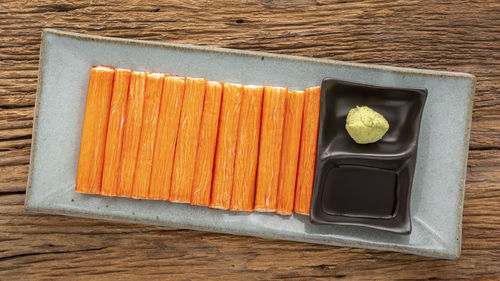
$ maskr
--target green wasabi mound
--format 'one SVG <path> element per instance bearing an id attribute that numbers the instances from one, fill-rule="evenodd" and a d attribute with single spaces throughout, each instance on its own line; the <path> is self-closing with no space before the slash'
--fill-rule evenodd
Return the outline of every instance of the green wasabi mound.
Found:
<path id="1" fill-rule="evenodd" d="M 381 114 L 366 106 L 356 106 L 356 108 L 351 109 L 348 114 L 346 120 L 346 129 L 349 134 L 354 141 L 359 144 L 364 144 L 373 143 L 381 139 L 385 135 L 389 128 L 389 125 L 387 121 Z"/>

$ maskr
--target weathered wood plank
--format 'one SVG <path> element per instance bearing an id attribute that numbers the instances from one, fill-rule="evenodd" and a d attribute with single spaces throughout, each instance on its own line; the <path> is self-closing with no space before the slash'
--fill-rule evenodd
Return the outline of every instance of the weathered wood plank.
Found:
<path id="1" fill-rule="evenodd" d="M 460 2 L 401 0 L 397 1 L 347 1 L 341 3 L 317 0 L 237 1 L 195 1 L 173 2 L 151 1 L 67 1 L 63 3 L 48 1 L 21 1 L 5 0 L 0 6 L 0 279 L 53 278 L 77 277 L 86 280 L 100 273 L 99 279 L 148 278 L 165 279 L 334 279 L 492 279 L 500 275 L 500 207 L 500 180 L 497 173 L 500 162 L 500 99 L 497 94 L 500 83 L 500 3 L 494 0 L 477 2 Z M 31 131 L 36 89 L 41 29 L 47 27 L 108 36 L 206 45 L 370 63 L 466 72 L 476 75 L 478 81 L 474 107 L 464 214 L 463 247 L 462 258 L 457 261 L 444 261 L 394 253 L 324 246 L 110 222 L 26 213 L 23 209 L 24 193 L 29 160 Z"/>

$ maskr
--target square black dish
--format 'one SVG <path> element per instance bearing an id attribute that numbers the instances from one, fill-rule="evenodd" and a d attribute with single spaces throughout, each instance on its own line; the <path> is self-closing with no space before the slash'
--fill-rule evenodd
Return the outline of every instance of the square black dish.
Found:
<path id="1" fill-rule="evenodd" d="M 323 224 L 358 225 L 403 234 L 411 234 L 410 205 L 411 188 L 416 161 L 417 148 L 421 117 L 427 95 L 427 89 L 396 88 L 367 85 L 325 78 L 321 86 L 321 101 L 316 170 L 310 217 L 312 223 Z M 358 144 L 352 140 L 345 128 L 346 117 L 349 111 L 357 106 L 368 106 L 385 117 L 389 124 L 389 129 L 382 139 L 372 144 Z"/>

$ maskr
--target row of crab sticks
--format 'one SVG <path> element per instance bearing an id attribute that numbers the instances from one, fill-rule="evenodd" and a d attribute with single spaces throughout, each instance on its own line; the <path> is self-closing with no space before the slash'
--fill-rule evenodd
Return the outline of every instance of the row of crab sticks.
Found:
<path id="1" fill-rule="evenodd" d="M 148 73 L 98 66 L 91 69 L 83 126 L 75 190 L 84 193 L 178 202 L 234 211 L 248 211 L 275 212 L 281 215 L 289 215 L 294 212 L 309 215 L 314 176 L 320 96 L 320 87 L 309 88 L 304 91 L 290 91 L 286 88 L 225 83 L 197 78 L 184 78 L 161 73 Z"/>

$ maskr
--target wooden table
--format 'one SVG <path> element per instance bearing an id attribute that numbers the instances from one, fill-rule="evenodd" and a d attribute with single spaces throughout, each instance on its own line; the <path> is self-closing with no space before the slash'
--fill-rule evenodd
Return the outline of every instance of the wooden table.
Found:
<path id="1" fill-rule="evenodd" d="M 303 0 L 226 1 L 222 3 L 207 1 L 176 2 L 159 4 L 155 1 L 133 1 L 126 3 L 115 1 L 70 1 L 64 4 L 47 1 L 4 1 L 0 5 L 0 279 L 64 278 L 99 279 L 151 278 L 158 279 L 331 279 L 406 279 L 449 280 L 466 279 L 489 280 L 500 275 L 500 92 L 500 4 L 499 0 L 448 3 L 434 1 L 343 1 L 339 3 Z M 36 88 L 41 29 L 50 28 L 117 37 L 197 44 L 349 61 L 431 69 L 468 72 L 477 76 L 477 83 L 470 146 L 463 223 L 463 256 L 455 262 L 396 253 L 308 244 L 103 221 L 27 213 L 23 208 L 30 150 L 32 122 Z"/>

